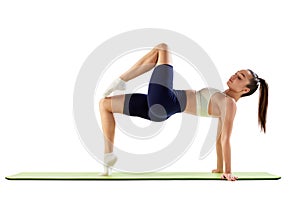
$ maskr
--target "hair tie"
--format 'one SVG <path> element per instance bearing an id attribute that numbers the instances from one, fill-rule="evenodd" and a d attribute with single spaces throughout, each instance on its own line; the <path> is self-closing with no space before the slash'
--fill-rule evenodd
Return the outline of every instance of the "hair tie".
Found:
<path id="1" fill-rule="evenodd" d="M 258 79 L 261 84 L 265 82 L 265 80 L 261 78 L 258 78 Z"/>

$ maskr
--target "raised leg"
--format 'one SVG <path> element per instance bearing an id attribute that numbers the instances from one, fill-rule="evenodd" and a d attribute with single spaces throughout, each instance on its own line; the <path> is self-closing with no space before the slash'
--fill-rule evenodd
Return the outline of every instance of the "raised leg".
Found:
<path id="1" fill-rule="evenodd" d="M 106 142 L 105 147 L 105 153 L 112 152 L 113 148 L 114 139 L 115 131 L 115 122 L 114 118 L 113 113 L 123 113 L 125 95 L 116 95 L 118 96 L 108 97 L 100 100 L 99 107 L 100 110 L 102 127 L 104 134 Z M 168 46 L 164 43 L 161 43 L 153 48 L 151 51 L 144 56 L 133 66 L 127 71 L 120 76 L 121 80 L 128 81 L 150 70 L 158 65 L 165 64 L 171 64 L 171 56 L 168 50 Z"/>
<path id="2" fill-rule="evenodd" d="M 134 78 L 145 73 L 152 69 L 156 66 L 162 64 L 171 64 L 171 56 L 168 50 L 168 46 L 166 44 L 162 43 L 153 48 L 151 51 L 144 56 L 128 70 L 121 75 L 120 77 L 113 81 L 110 85 L 105 91 L 103 95 L 103 97 L 110 95 L 113 91 L 118 90 L 125 90 L 126 88 L 126 82 L 133 79 Z"/>
<path id="3" fill-rule="evenodd" d="M 151 70 L 152 69 L 156 66 L 162 64 L 171 64 L 171 56 L 168 50 L 168 48 L 167 44 L 163 43 L 161 43 L 153 48 L 151 51 L 144 56 L 128 70 L 119 77 L 124 81 L 128 81 Z"/>

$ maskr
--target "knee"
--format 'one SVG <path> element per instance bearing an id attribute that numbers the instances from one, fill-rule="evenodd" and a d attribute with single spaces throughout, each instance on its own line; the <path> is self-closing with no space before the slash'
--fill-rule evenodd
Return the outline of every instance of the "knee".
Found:
<path id="1" fill-rule="evenodd" d="M 168 45 L 165 43 L 161 43 L 157 45 L 156 48 L 160 50 L 168 50 Z"/>
<path id="2" fill-rule="evenodd" d="M 102 110 L 107 110 L 108 109 L 107 104 L 108 106 L 108 100 L 109 102 L 108 98 L 102 98 L 101 100 L 100 98 L 99 105 L 99 109 Z"/>

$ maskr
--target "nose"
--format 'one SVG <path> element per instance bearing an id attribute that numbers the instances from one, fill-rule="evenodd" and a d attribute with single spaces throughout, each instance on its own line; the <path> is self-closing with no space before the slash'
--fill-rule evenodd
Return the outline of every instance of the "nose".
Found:
<path id="1" fill-rule="evenodd" d="M 230 81 L 232 81 L 236 78 L 235 77 L 233 74 L 230 78 Z"/>
<path id="2" fill-rule="evenodd" d="M 238 77 L 237 76 L 235 73 L 234 75 L 232 75 L 231 79 L 234 80 Z"/>

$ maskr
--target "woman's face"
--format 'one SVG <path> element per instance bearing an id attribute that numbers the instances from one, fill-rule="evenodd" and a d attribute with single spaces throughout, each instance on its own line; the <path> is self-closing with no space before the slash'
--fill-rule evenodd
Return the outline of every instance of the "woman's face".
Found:
<path id="1" fill-rule="evenodd" d="M 233 74 L 227 82 L 228 88 L 235 92 L 240 92 L 243 94 L 248 92 L 251 90 L 246 86 L 250 83 L 250 79 L 253 78 L 252 74 L 247 70 L 239 70 L 241 71 L 237 71 L 234 75 Z"/>

